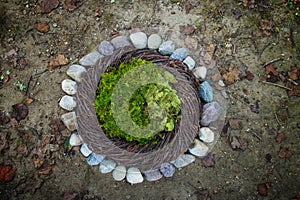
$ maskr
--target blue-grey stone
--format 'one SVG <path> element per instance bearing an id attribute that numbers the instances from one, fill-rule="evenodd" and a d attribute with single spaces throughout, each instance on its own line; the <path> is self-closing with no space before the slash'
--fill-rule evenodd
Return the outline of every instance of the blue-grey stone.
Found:
<path id="1" fill-rule="evenodd" d="M 76 98 L 72 96 L 66 95 L 64 95 L 61 99 L 59 103 L 60 107 L 61 107 L 66 110 L 71 111 L 75 108 L 77 104 L 76 102 Z"/>
<path id="2" fill-rule="evenodd" d="M 163 177 L 172 177 L 175 172 L 175 168 L 174 165 L 173 165 L 169 163 L 163 163 L 160 168 L 160 172 L 165 176 Z"/>
<path id="3" fill-rule="evenodd" d="M 126 36 L 121 35 L 119 36 L 114 37 L 111 41 L 111 44 L 115 47 L 113 48 L 117 49 L 128 46 L 132 46 L 132 45 L 129 40 Z"/>
<path id="4" fill-rule="evenodd" d="M 88 157 L 92 152 L 88 147 L 86 143 L 82 144 L 82 145 L 80 149 L 80 152 L 86 157 Z"/>
<path id="5" fill-rule="evenodd" d="M 195 161 L 195 157 L 192 155 L 188 154 L 184 154 L 180 156 L 177 159 L 171 163 L 177 168 L 181 168 L 186 166 L 190 164 Z"/>
<path id="6" fill-rule="evenodd" d="M 79 62 L 82 66 L 89 67 L 94 66 L 103 55 L 101 55 L 98 51 L 94 51 L 86 55 L 79 60 Z"/>
<path id="7" fill-rule="evenodd" d="M 219 103 L 215 102 L 211 102 L 211 103 L 204 104 L 201 119 L 201 125 L 204 126 L 209 126 L 210 123 L 216 121 L 218 118 L 221 112 L 221 109 Z"/>
<path id="8" fill-rule="evenodd" d="M 183 61 L 188 55 L 188 50 L 184 48 L 179 48 L 175 50 L 171 55 L 169 59 L 172 60 L 179 59 L 177 60 Z"/>
<path id="9" fill-rule="evenodd" d="M 146 48 L 147 44 L 147 35 L 143 32 L 135 32 L 137 33 L 132 33 L 130 36 L 131 41 L 136 49 L 141 49 Z"/>
<path id="10" fill-rule="evenodd" d="M 107 56 L 107 55 L 111 55 L 113 54 L 114 48 L 113 46 L 109 41 L 105 40 L 103 41 L 102 41 L 98 47 L 98 52 L 99 50 L 100 54 Z"/>
<path id="11" fill-rule="evenodd" d="M 126 167 L 121 165 L 118 166 L 114 169 L 112 174 L 114 179 L 114 180 L 118 181 L 122 181 L 126 176 Z"/>
<path id="12" fill-rule="evenodd" d="M 158 169 L 154 170 L 151 170 L 143 172 L 147 181 L 156 181 L 162 178 L 163 176 Z"/>
<path id="13" fill-rule="evenodd" d="M 204 143 L 197 139 L 195 139 L 193 146 L 189 147 L 189 152 L 194 155 L 199 157 L 203 157 L 206 156 L 209 150 L 209 149 Z"/>
<path id="14" fill-rule="evenodd" d="M 206 102 L 208 102 L 208 103 L 213 101 L 213 92 L 212 88 L 208 82 L 206 81 L 205 81 L 201 83 L 200 86 L 199 92 L 200 98 Z"/>
<path id="15" fill-rule="evenodd" d="M 80 65 L 74 64 L 75 65 L 71 65 L 68 69 L 66 73 L 72 78 L 76 81 L 79 82 L 81 82 L 83 78 L 87 71 L 86 68 Z"/>
<path id="16" fill-rule="evenodd" d="M 189 56 L 187 56 L 184 60 L 183 62 L 188 66 L 189 70 L 193 70 L 195 66 L 195 62 L 193 58 Z"/>
<path id="17" fill-rule="evenodd" d="M 159 47 L 159 53 L 161 53 L 163 55 L 171 55 L 175 49 L 175 43 L 173 41 L 169 40 L 167 41 L 162 43 Z"/>
<path id="18" fill-rule="evenodd" d="M 149 36 L 148 41 L 148 48 L 151 50 L 158 49 L 161 44 L 162 40 L 161 36 L 157 34 L 153 34 Z"/>
<path id="19" fill-rule="evenodd" d="M 94 165 L 98 165 L 99 164 L 104 160 L 105 156 L 106 155 L 97 154 L 93 152 L 93 153 L 90 154 L 87 159 L 87 163 L 92 166 Z"/>
<path id="20" fill-rule="evenodd" d="M 100 164 L 99 171 L 103 174 L 109 173 L 113 171 L 114 170 L 116 166 L 116 162 L 112 160 L 108 160 L 104 159 Z"/>

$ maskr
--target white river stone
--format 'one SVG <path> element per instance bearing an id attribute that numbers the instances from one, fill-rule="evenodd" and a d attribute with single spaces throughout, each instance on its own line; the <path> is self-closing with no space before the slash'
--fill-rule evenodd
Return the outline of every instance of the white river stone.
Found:
<path id="1" fill-rule="evenodd" d="M 86 157 L 88 157 L 92 152 L 87 146 L 84 142 L 84 145 L 83 143 L 80 149 L 80 152 Z"/>
<path id="2" fill-rule="evenodd" d="M 82 138 L 76 133 L 72 133 L 69 140 L 69 144 L 72 146 L 78 146 L 82 144 L 83 144 Z"/>
<path id="3" fill-rule="evenodd" d="M 135 48 L 140 49 L 142 49 L 146 47 L 147 45 L 147 35 L 143 32 L 137 32 L 130 35 L 130 37 L 131 41 L 135 47 Z"/>
<path id="4" fill-rule="evenodd" d="M 99 169 L 99 171 L 103 174 L 109 173 L 113 171 L 114 170 L 116 166 L 116 162 L 112 160 L 108 160 L 104 159 L 100 164 Z"/>
<path id="5" fill-rule="evenodd" d="M 61 84 L 62 88 L 62 90 L 68 94 L 68 95 L 72 95 L 76 94 L 77 90 L 77 86 L 78 87 L 76 82 L 70 79 L 67 79 L 63 80 Z"/>
<path id="6" fill-rule="evenodd" d="M 195 139 L 194 144 L 193 146 L 189 148 L 189 152 L 194 155 L 200 157 L 205 157 L 207 154 L 209 149 L 204 143 L 197 139 Z"/>
<path id="7" fill-rule="evenodd" d="M 195 157 L 192 155 L 188 154 L 184 154 L 180 156 L 175 160 L 176 161 L 170 162 L 177 168 L 182 168 L 190 164 L 195 161 Z"/>
<path id="8" fill-rule="evenodd" d="M 68 112 L 70 113 L 66 113 L 62 115 L 61 114 L 61 119 L 67 128 L 68 130 L 73 131 L 77 129 L 77 123 L 76 116 L 75 112 Z"/>
<path id="9" fill-rule="evenodd" d="M 94 51 L 86 55 L 79 60 L 79 63 L 83 66 L 89 67 L 93 66 L 97 63 L 100 58 L 105 57 L 98 52 L 99 51 Z"/>
<path id="10" fill-rule="evenodd" d="M 161 36 L 157 34 L 153 34 L 149 36 L 148 41 L 148 48 L 151 50 L 158 49 L 161 44 L 162 40 Z"/>
<path id="11" fill-rule="evenodd" d="M 71 111 L 76 107 L 76 101 L 75 97 L 70 96 L 68 95 L 64 95 L 61 99 L 59 103 L 60 107 L 61 107 L 66 110 Z"/>
<path id="12" fill-rule="evenodd" d="M 199 67 L 194 68 L 193 73 L 194 74 L 196 78 L 201 78 L 203 81 L 206 77 L 207 72 L 207 68 L 203 66 Z"/>
<path id="13" fill-rule="evenodd" d="M 68 74 L 66 75 L 68 75 L 75 80 L 75 81 L 80 82 L 82 81 L 83 77 L 86 73 L 87 72 L 86 68 L 80 65 L 74 64 L 75 65 L 71 65 L 68 69 L 66 73 Z"/>
<path id="14" fill-rule="evenodd" d="M 199 139 L 206 143 L 210 143 L 214 141 L 214 133 L 210 128 L 206 127 L 202 127 L 201 129 L 200 127 L 199 138 Z"/>
<path id="15" fill-rule="evenodd" d="M 129 167 L 131 168 L 128 168 L 126 176 L 126 179 L 129 183 L 134 184 L 140 183 L 144 181 L 142 180 L 144 180 L 142 175 L 139 169 L 134 167 Z"/>
<path id="16" fill-rule="evenodd" d="M 126 167 L 121 165 L 118 166 L 114 169 L 112 174 L 114 179 L 114 180 L 118 181 L 122 181 L 126 176 Z"/>

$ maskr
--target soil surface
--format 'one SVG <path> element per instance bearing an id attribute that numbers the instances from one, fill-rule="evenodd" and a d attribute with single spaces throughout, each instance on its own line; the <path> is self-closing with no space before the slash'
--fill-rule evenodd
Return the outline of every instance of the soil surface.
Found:
<path id="1" fill-rule="evenodd" d="M 300 49 L 299 1 L 272 0 L 242 1 L 226 0 L 192 1 L 134 1 L 120 0 L 115 2 L 99 0 L 57 1 L 9 0 L 0 0 L 0 30 L 1 34 L 0 63 L 1 76 L 0 93 L 0 107 L 1 111 L 0 124 L 0 171 L 0 199 L 300 199 L 300 193 L 300 99 L 299 74 L 291 81 L 291 67 L 299 67 Z M 125 181 L 115 182 L 110 174 L 100 174 L 98 167 L 90 167 L 77 148 L 69 149 L 63 143 L 71 134 L 61 123 L 59 119 L 65 111 L 59 107 L 58 103 L 63 94 L 60 83 L 68 77 L 65 72 L 70 64 L 77 63 L 80 58 L 95 49 L 101 41 L 110 39 L 112 33 L 119 32 L 129 35 L 132 30 L 137 28 L 148 33 L 160 33 L 164 40 L 170 39 L 175 41 L 176 45 L 189 48 L 196 61 L 202 49 L 214 48 L 210 54 L 216 62 L 215 70 L 219 70 L 225 83 L 228 97 L 226 105 L 226 118 L 223 130 L 218 131 L 222 135 L 210 153 L 215 154 L 214 165 L 210 167 L 204 167 L 201 158 L 181 170 L 177 170 L 173 178 L 163 178 L 156 182 L 145 182 L 135 185 L 131 185 Z M 10 171 L 11 177 L 2 175 L 7 164 L 16 172 Z M 62 66 L 50 63 L 59 54 Z M 23 112 L 15 112 L 12 105 L 19 104 Z M 278 86 L 292 87 L 292 91 Z M 271 85 L 270 81 L 278 85 Z"/>

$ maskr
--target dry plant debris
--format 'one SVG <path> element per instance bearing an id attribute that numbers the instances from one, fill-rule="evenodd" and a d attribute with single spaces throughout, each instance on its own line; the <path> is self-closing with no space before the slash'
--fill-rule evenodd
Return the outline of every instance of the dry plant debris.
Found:
<path id="1" fill-rule="evenodd" d="M 195 30 L 193 26 L 191 25 L 181 25 L 179 26 L 180 30 L 180 33 L 184 35 L 189 35 L 193 33 L 194 33 Z"/>
<path id="2" fill-rule="evenodd" d="M 69 61 L 66 57 L 65 59 L 65 56 L 61 54 L 56 54 L 58 55 L 52 56 L 50 58 L 50 62 L 48 66 L 47 67 L 48 70 L 52 70 L 56 68 L 61 66 L 66 65 L 70 62 Z"/>
<path id="3" fill-rule="evenodd" d="M 36 28 L 39 32 L 44 33 L 48 32 L 50 28 L 50 26 L 44 21 L 40 21 L 36 23 L 35 26 L 35 30 Z"/>
<path id="4" fill-rule="evenodd" d="M 13 170 L 11 166 L 7 165 L 0 165 L 0 182 L 8 182 L 12 180 L 15 174 L 15 170 Z"/>
<path id="5" fill-rule="evenodd" d="M 26 118 L 29 112 L 28 109 L 27 105 L 23 103 L 20 103 L 16 104 L 12 106 L 13 110 L 11 114 L 11 117 L 17 119 L 15 120 L 19 121 Z"/>
<path id="6" fill-rule="evenodd" d="M 234 83 L 239 80 L 240 80 L 241 72 L 241 71 L 234 67 L 235 66 L 231 64 L 230 63 L 229 68 L 227 71 L 225 68 L 221 68 L 220 71 L 220 72 L 222 75 L 222 77 L 226 85 L 229 85 Z"/>
<path id="7" fill-rule="evenodd" d="M 59 0 L 40 0 L 39 3 L 41 9 L 41 13 L 49 13 L 53 10 L 58 7 L 59 3 Z"/>

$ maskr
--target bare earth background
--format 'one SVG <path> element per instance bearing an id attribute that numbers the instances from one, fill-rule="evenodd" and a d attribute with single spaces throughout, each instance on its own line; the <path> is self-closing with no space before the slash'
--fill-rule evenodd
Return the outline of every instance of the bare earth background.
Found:
<path id="1" fill-rule="evenodd" d="M 285 0 L 236 1 L 232 0 L 188 1 L 117 1 L 113 4 L 109 1 L 98 0 L 82 1 L 60 1 L 58 6 L 48 13 L 42 13 L 41 1 L 26 0 L 0 0 L 0 29 L 1 33 L 0 64 L 1 75 L 6 76 L 6 71 L 10 71 L 9 80 L 1 79 L 0 92 L 0 108 L 3 115 L 12 113 L 12 105 L 23 102 L 33 100 L 28 106 L 29 113 L 27 117 L 19 122 L 12 119 L 6 124 L 1 117 L 0 140 L 1 153 L 0 160 L 1 165 L 9 165 L 16 171 L 12 180 L 0 182 L 0 199 L 300 199 L 300 193 L 300 114 L 300 98 L 296 96 L 288 96 L 285 89 L 262 83 L 266 78 L 266 72 L 263 64 L 274 59 L 282 59 L 271 64 L 277 67 L 277 71 L 289 72 L 292 66 L 299 66 L 300 50 L 299 16 L 295 15 L 296 9 L 288 6 Z M 72 63 L 77 63 L 80 58 L 90 52 L 103 40 L 109 40 L 112 33 L 120 31 L 129 34 L 134 27 L 151 33 L 160 32 L 164 40 L 171 39 L 179 46 L 196 49 L 190 53 L 196 58 L 198 49 L 214 46 L 213 56 L 221 73 L 232 73 L 234 79 L 223 76 L 229 96 L 226 121 L 231 121 L 224 129 L 221 137 L 212 151 L 215 155 L 215 163 L 213 167 L 203 167 L 200 158 L 194 163 L 176 172 L 173 178 L 164 178 L 156 182 L 145 182 L 133 186 L 125 182 L 114 182 L 110 173 L 105 175 L 98 172 L 98 167 L 90 167 L 76 147 L 69 154 L 63 144 L 70 132 L 62 127 L 58 119 L 64 112 L 57 104 L 64 94 L 60 86 L 61 81 L 68 76 L 64 73 L 70 64 L 44 71 L 49 65 L 51 56 L 62 55 Z M 186 35 L 179 29 L 183 25 L 191 25 L 195 31 Z M 242 77 L 243 68 L 255 75 L 252 81 Z M 258 191 L 259 186 L 267 189 L 267 196 L 262 196 Z M 237 144 L 243 146 L 233 150 L 233 138 L 238 139 Z M 74 10 L 70 12 L 70 2 L 76 2 Z M 17 82 L 21 83 L 28 88 L 22 91 Z M 185 39 L 193 41 L 198 43 L 188 44 Z M 10 56 L 11 50 L 15 51 L 17 55 Z M 276 84 L 285 85 L 281 80 Z"/>

